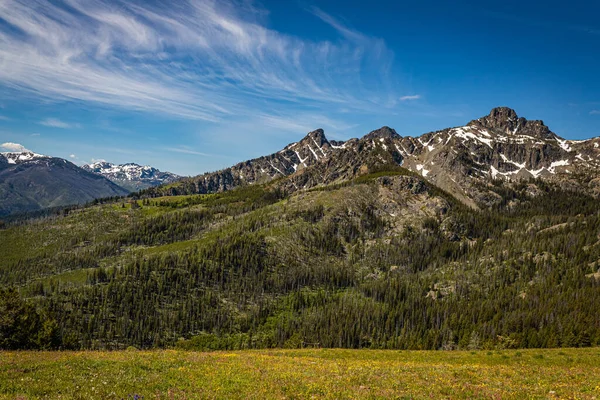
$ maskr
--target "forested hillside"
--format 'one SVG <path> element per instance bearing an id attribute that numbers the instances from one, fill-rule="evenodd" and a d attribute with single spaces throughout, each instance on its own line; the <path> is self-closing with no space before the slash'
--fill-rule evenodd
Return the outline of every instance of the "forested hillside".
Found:
<path id="1" fill-rule="evenodd" d="M 133 346 L 141 348 L 173 346 L 198 349 L 224 349 L 321 346 L 328 347 L 414 349 L 583 346 L 600 345 L 600 208 L 596 198 L 539 179 L 512 183 L 496 181 L 485 187 L 503 200 L 490 208 L 475 211 L 419 176 L 397 167 L 336 184 L 287 194 L 278 181 L 248 186 L 217 194 L 153 197 L 112 201 L 40 219 L 8 224 L 0 232 L 0 285 L 5 288 L 1 294 L 0 310 L 13 310 L 0 320 L 1 348 L 40 348 L 115 349 Z M 31 315 L 37 324 L 34 328 L 23 315 Z"/>

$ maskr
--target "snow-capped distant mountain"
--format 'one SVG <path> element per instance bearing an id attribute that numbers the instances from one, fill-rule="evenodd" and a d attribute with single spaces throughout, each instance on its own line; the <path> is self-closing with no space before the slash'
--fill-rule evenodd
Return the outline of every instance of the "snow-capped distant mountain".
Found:
<path id="1" fill-rule="evenodd" d="M 118 165 L 104 161 L 100 161 L 91 164 L 83 165 L 82 168 L 90 172 L 101 175 L 122 187 L 132 192 L 151 187 L 173 182 L 181 178 L 179 176 L 169 172 L 163 172 L 151 166 L 143 166 L 133 163 L 129 163 Z"/>
<path id="2" fill-rule="evenodd" d="M 49 156 L 39 154 L 28 151 L 24 152 L 4 152 L 0 153 L 0 156 L 4 158 L 8 164 L 18 164 L 25 161 L 30 161 L 34 159 L 43 158 L 49 158 Z"/>
<path id="3" fill-rule="evenodd" d="M 46 208 L 86 203 L 98 198 L 121 196 L 128 194 L 126 190 L 103 177 L 86 171 L 65 159 L 43 155 L 28 151 L 21 152 L 6 152 L 0 153 L 0 216 L 36 211 Z"/>

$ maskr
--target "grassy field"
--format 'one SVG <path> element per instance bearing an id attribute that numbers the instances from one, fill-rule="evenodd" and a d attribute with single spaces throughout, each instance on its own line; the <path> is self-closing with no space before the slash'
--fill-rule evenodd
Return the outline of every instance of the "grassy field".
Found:
<path id="1" fill-rule="evenodd" d="M 175 351 L 69 352 L 0 352 L 0 399 L 6 399 L 155 399 L 185 399 L 208 398 L 239 399 L 325 398 L 329 399 L 350 398 L 449 398 L 516 399 L 525 398 L 600 399 L 600 348 L 582 349 L 518 350 L 462 352 L 342 350 L 338 349 L 241 351 L 208 353 Z"/>

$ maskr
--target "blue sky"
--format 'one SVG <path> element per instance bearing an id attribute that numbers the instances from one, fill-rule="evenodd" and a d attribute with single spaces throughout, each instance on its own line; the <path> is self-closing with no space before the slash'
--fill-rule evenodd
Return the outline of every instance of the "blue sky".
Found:
<path id="1" fill-rule="evenodd" d="M 401 135 L 415 135 L 465 123 L 488 113 L 494 106 L 510 106 L 527 119 L 541 119 L 556 133 L 571 140 L 600 136 L 600 3 L 589 1 L 458 1 L 394 1 L 222 0 L 138 1 L 76 0 L 4 0 L 0 2 L 0 143 L 17 143 L 36 152 L 67 158 L 79 164 L 101 159 L 117 163 L 138 162 L 188 176 L 225 167 L 240 161 L 273 152 L 321 127 L 331 140 L 358 137 L 385 124 L 395 128 Z"/>

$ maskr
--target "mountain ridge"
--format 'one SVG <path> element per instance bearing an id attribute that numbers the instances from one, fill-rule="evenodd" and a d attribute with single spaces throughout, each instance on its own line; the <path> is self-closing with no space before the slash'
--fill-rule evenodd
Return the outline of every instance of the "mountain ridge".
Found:
<path id="1" fill-rule="evenodd" d="M 151 187 L 174 182 L 181 178 L 180 176 L 169 172 L 164 172 L 148 165 L 143 166 L 135 163 L 115 164 L 103 160 L 92 163 L 83 165 L 82 168 L 90 172 L 103 176 L 111 181 L 128 190 L 133 192 Z"/>
<path id="2" fill-rule="evenodd" d="M 528 120 L 507 107 L 496 107 L 487 115 L 461 126 L 427 133 L 416 137 L 399 135 L 394 129 L 386 126 L 372 131 L 360 138 L 354 138 L 344 141 L 329 141 L 323 129 L 316 129 L 297 142 L 292 143 L 275 153 L 239 163 L 229 168 L 183 180 L 178 186 L 169 188 L 172 193 L 208 193 L 219 192 L 247 184 L 264 183 L 280 178 L 286 178 L 284 185 L 287 190 L 300 190 L 351 178 L 386 165 L 401 166 L 426 178 L 474 208 L 489 206 L 495 202 L 485 186 L 496 179 L 508 182 L 537 178 L 554 180 L 594 195 L 600 195 L 600 181 L 594 177 L 594 171 L 600 171 L 600 137 L 580 141 L 566 140 L 554 133 L 541 120 Z"/>

